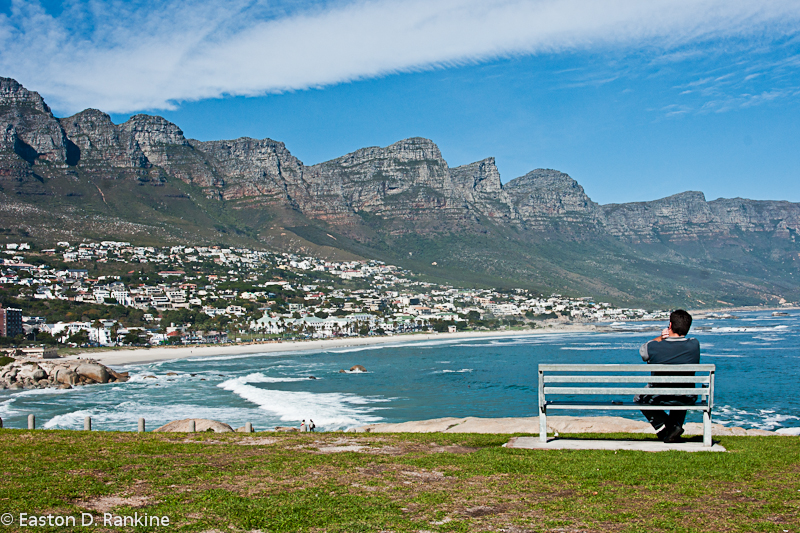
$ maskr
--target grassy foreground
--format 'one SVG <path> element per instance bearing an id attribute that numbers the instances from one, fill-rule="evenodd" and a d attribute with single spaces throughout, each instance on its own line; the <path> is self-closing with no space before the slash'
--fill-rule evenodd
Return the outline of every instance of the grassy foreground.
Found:
<path id="1" fill-rule="evenodd" d="M 0 531 L 28 531 L 18 523 L 20 514 L 75 516 L 80 527 L 81 513 L 90 513 L 96 518 L 92 528 L 36 527 L 39 531 L 328 531 L 332 532 L 425 531 L 556 531 L 563 532 L 648 531 L 760 531 L 800 531 L 800 439 L 793 437 L 726 437 L 719 439 L 730 453 L 515 450 L 502 448 L 509 436 L 464 434 L 354 434 L 350 433 L 282 434 L 173 434 L 21 430 L 0 430 L 0 448 L 3 452 L 0 513 L 10 513 L 15 522 Z M 169 516 L 169 527 L 103 525 L 103 512 L 119 516 Z M 604 435 L 600 438 L 637 438 L 630 435 Z"/>

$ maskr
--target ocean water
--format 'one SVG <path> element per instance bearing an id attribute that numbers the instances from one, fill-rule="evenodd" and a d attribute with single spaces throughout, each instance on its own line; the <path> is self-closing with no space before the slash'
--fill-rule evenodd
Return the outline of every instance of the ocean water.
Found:
<path id="1" fill-rule="evenodd" d="M 411 343 L 314 351 L 194 358 L 122 367 L 133 376 L 128 383 L 89 386 L 67 390 L 0 391 L 0 414 L 6 427 L 27 428 L 27 414 L 36 414 L 37 427 L 82 429 L 84 416 L 92 416 L 94 430 L 136 430 L 138 417 L 146 418 L 148 431 L 173 420 L 191 417 L 217 419 L 237 428 L 250 421 L 257 430 L 299 424 L 302 419 L 313 419 L 319 430 L 343 429 L 375 422 L 399 422 L 444 417 L 524 417 L 537 415 L 537 365 L 544 362 L 573 363 L 641 363 L 637 347 L 656 335 L 664 323 L 615 323 L 611 333 L 536 334 L 475 340 L 439 340 L 434 336 Z M 702 362 L 717 364 L 714 422 L 800 435 L 800 311 L 790 311 L 788 316 L 774 317 L 765 312 L 740 314 L 738 319 L 696 320 L 691 335 L 701 340 Z M 638 411 L 557 413 L 587 416 L 607 414 L 644 420 Z M 357 364 L 365 366 L 368 372 L 338 372 Z M 689 413 L 688 421 L 700 421 L 700 414 Z"/>

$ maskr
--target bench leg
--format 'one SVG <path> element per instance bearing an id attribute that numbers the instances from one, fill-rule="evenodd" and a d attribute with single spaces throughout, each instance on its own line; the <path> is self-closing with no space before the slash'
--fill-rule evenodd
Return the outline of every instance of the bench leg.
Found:
<path id="1" fill-rule="evenodd" d="M 703 440 L 703 444 L 706 448 L 712 446 L 712 432 L 710 412 L 708 411 L 703 411 L 703 425 L 704 429 Z"/>
<path id="2" fill-rule="evenodd" d="M 540 432 L 539 438 L 540 442 L 545 443 L 547 442 L 547 430 L 546 411 L 540 406 L 539 415 L 539 434 Z"/>

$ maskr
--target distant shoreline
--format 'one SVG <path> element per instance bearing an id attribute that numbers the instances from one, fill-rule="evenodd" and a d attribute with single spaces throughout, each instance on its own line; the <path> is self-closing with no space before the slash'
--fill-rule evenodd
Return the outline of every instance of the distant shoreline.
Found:
<path id="1" fill-rule="evenodd" d="M 108 366 L 149 363 L 177 359 L 298 351 L 321 350 L 356 346 L 391 345 L 433 340 L 486 339 L 541 334 L 570 333 L 584 333 L 606 331 L 594 324 L 565 324 L 537 329 L 444 333 L 421 333 L 390 336 L 265 342 L 229 345 L 161 346 L 150 348 L 138 348 L 92 352 L 84 352 L 66 357 L 67 359 L 90 358 Z"/>
<path id="2" fill-rule="evenodd" d="M 800 310 L 800 307 L 769 307 L 747 306 L 741 306 L 739 307 L 726 307 L 702 309 L 689 309 L 688 311 L 693 314 L 723 313 L 744 312 L 755 312 L 759 311 L 768 312 L 784 311 L 787 312 Z"/>
<path id="3" fill-rule="evenodd" d="M 121 365 L 138 364 L 180 359 L 265 353 L 320 350 L 357 346 L 392 345 L 431 340 L 447 340 L 497 338 L 539 334 L 604 332 L 615 330 L 595 323 L 583 324 L 550 324 L 542 328 L 519 330 L 475 331 L 448 333 L 419 333 L 390 336 L 259 342 L 236 344 L 209 345 L 167 346 L 147 348 L 136 348 L 91 352 L 83 352 L 67 357 L 67 359 L 90 358 L 106 365 Z M 798 311 L 799 307 L 777 307 L 773 308 L 740 307 L 736 308 L 695 309 L 690 312 L 699 315 L 722 312 L 779 311 Z M 655 323 L 659 321 L 630 320 L 625 322 L 648 322 Z"/>

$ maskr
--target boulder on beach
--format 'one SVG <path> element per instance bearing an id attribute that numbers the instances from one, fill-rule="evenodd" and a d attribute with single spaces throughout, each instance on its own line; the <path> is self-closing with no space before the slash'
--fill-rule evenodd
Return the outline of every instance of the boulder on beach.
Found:
<path id="1" fill-rule="evenodd" d="M 107 367 L 108 372 L 113 379 L 118 382 L 127 382 L 129 379 L 129 372 L 117 372 Z"/>
<path id="2" fill-rule="evenodd" d="M 191 422 L 194 421 L 195 426 L 194 428 L 195 432 L 204 432 L 210 430 L 216 433 L 229 432 L 233 432 L 232 426 L 218 421 L 206 419 L 191 419 L 178 420 L 170 422 L 154 430 L 154 432 L 190 432 L 191 428 Z"/>
<path id="3" fill-rule="evenodd" d="M 234 431 L 236 432 L 243 433 L 247 433 L 248 431 L 246 426 L 241 426 Z M 249 432 L 255 432 L 255 429 L 254 429 L 251 424 L 250 430 Z"/>
<path id="4" fill-rule="evenodd" d="M 93 360 L 34 360 L 27 359 L 18 359 L 0 369 L 0 388 L 17 390 L 21 387 L 26 389 L 52 387 L 62 389 L 61 385 L 72 387 L 79 385 L 123 381 L 128 381 L 128 372 L 119 373 Z M 11 388 L 11 385 L 16 383 L 20 386 Z"/>
<path id="5" fill-rule="evenodd" d="M 78 366 L 75 370 L 78 376 L 89 379 L 97 383 L 108 383 L 110 376 L 106 366 L 96 363 L 85 363 Z"/>
<path id="6" fill-rule="evenodd" d="M 350 368 L 350 372 L 366 372 L 366 368 L 364 366 L 360 365 L 355 365 Z"/>
<path id="7" fill-rule="evenodd" d="M 78 380 L 78 376 L 76 372 L 71 369 L 67 368 L 60 367 L 56 369 L 56 375 L 55 379 L 57 383 L 64 384 L 71 386 L 75 386 Z"/>
<path id="8" fill-rule="evenodd" d="M 15 376 L 16 381 L 20 382 L 25 381 L 37 381 L 40 379 L 43 372 L 41 368 L 35 363 L 26 362 L 19 367 Z"/>

